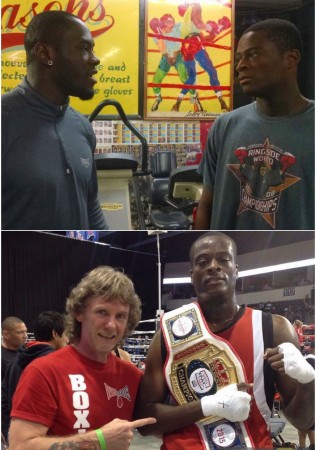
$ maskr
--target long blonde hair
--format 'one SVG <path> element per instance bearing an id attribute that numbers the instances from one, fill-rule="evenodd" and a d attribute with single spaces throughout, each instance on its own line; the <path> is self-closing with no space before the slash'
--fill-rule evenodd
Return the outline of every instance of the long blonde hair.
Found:
<path id="1" fill-rule="evenodd" d="M 130 335 L 138 324 L 141 317 L 141 302 L 135 291 L 134 285 L 130 278 L 121 272 L 109 266 L 99 266 L 86 274 L 78 284 L 72 290 L 67 300 L 66 305 L 67 316 L 66 319 L 66 331 L 70 342 L 74 342 L 80 340 L 81 334 L 81 324 L 76 319 L 77 314 L 84 311 L 90 298 L 96 296 L 101 296 L 107 299 L 118 298 L 124 304 L 130 305 L 130 309 L 127 326 L 123 337 Z"/>

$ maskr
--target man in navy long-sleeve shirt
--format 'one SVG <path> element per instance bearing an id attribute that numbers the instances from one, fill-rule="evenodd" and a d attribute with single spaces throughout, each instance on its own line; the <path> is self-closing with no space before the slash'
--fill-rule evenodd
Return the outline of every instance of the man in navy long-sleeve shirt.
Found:
<path id="1" fill-rule="evenodd" d="M 96 171 L 93 157 L 96 141 L 93 129 L 87 118 L 69 106 L 69 96 L 74 96 L 86 100 L 93 98 L 96 68 L 100 61 L 93 52 L 94 44 L 90 32 L 84 23 L 74 15 L 61 11 L 48 11 L 39 14 L 33 18 L 26 30 L 24 43 L 27 57 L 27 76 L 18 87 L 2 97 L 2 229 L 97 229 L 106 229 L 107 225 L 99 203 Z"/>

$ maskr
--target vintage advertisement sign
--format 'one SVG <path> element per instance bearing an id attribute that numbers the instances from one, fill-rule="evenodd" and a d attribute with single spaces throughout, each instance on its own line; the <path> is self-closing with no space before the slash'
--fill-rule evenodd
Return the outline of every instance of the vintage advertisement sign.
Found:
<path id="1" fill-rule="evenodd" d="M 26 73 L 26 66 L 23 42 L 25 30 L 31 19 L 40 12 L 50 10 L 63 10 L 74 14 L 84 21 L 90 30 L 95 43 L 95 54 L 101 60 L 96 77 L 98 82 L 95 86 L 95 95 L 93 99 L 88 101 L 72 98 L 71 105 L 84 114 L 90 114 L 101 101 L 107 99 L 113 99 L 119 101 L 127 115 L 139 115 L 139 39 L 140 13 L 138 0 L 60 0 L 56 1 L 44 0 L 33 1 L 29 0 L 2 0 L 2 94 L 8 92 L 20 83 Z M 103 110 L 100 114 L 117 114 L 116 109 L 112 105 Z"/>
<path id="2" fill-rule="evenodd" d="M 232 109 L 232 92 L 231 88 L 233 72 L 232 68 L 234 33 L 233 29 L 234 5 L 233 0 L 158 0 L 147 0 L 145 15 L 145 71 L 144 116 L 153 119 L 176 119 L 213 120 L 222 113 Z"/>

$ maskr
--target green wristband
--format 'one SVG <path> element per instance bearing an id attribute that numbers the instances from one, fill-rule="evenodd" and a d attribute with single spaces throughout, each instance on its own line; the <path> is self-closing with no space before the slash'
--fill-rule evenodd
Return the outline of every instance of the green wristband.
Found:
<path id="1" fill-rule="evenodd" d="M 103 433 L 101 429 L 96 429 L 95 431 L 97 435 L 98 440 L 100 445 L 100 449 L 102 450 L 106 450 L 106 443 Z"/>

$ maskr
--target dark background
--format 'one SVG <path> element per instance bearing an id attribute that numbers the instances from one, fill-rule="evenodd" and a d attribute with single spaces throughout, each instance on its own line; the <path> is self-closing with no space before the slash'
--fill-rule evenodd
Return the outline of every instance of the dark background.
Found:
<path id="1" fill-rule="evenodd" d="M 157 235 L 149 235 L 147 231 L 114 231 L 100 232 L 100 242 L 83 241 L 65 237 L 65 232 L 5 231 L 2 235 L 2 320 L 9 315 L 15 315 L 21 318 L 31 330 L 32 322 L 38 313 L 45 310 L 53 310 L 64 312 L 65 301 L 72 287 L 77 284 L 84 274 L 98 265 L 109 265 L 119 268 L 132 278 L 137 292 L 142 301 L 143 309 L 142 320 L 153 319 L 158 308 L 158 266 Z M 236 241 L 239 255 L 308 240 L 314 239 L 314 232 L 294 231 L 231 231 L 226 233 Z M 204 231 L 169 231 L 159 235 L 162 279 L 165 263 L 187 262 L 191 243 Z"/>
<path id="2" fill-rule="evenodd" d="M 157 256 L 153 255 L 113 248 L 96 243 L 77 240 L 45 233 L 31 232 L 2 232 L 2 321 L 6 316 L 13 315 L 20 317 L 30 329 L 34 319 L 41 311 L 50 310 L 64 312 L 65 301 L 72 287 L 78 283 L 84 274 L 93 268 L 100 265 L 109 265 L 119 268 L 132 278 L 137 293 L 142 301 L 143 317 L 154 317 L 158 304 Z"/>

